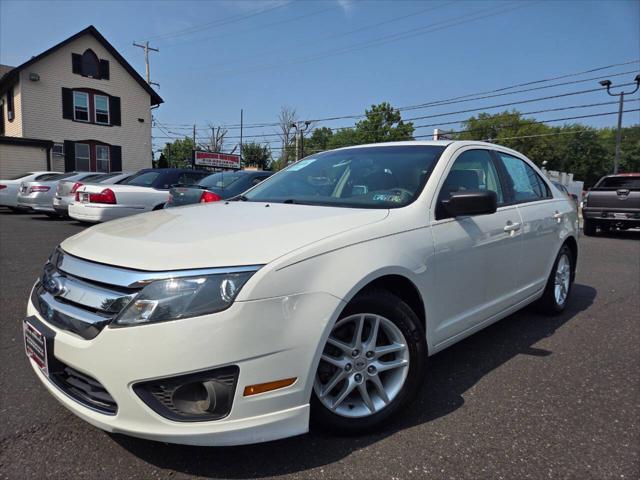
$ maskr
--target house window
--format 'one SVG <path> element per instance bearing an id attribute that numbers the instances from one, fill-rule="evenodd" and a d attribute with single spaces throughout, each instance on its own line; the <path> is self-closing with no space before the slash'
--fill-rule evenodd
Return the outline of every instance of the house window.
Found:
<path id="1" fill-rule="evenodd" d="M 60 157 L 64 157 L 64 144 L 60 143 L 54 143 L 53 147 L 52 148 L 52 154 L 55 156 Z"/>
<path id="2" fill-rule="evenodd" d="M 96 145 L 96 171 L 101 172 L 109 172 L 110 170 L 109 147 L 105 145 Z"/>
<path id="3" fill-rule="evenodd" d="M 8 119 L 10 122 L 14 120 L 14 91 L 13 87 L 12 87 L 8 89 L 7 94 L 7 115 Z"/>
<path id="4" fill-rule="evenodd" d="M 110 123 L 109 112 L 109 97 L 102 95 L 94 95 L 95 118 L 95 122 L 100 124 L 104 124 L 108 125 Z"/>
<path id="5" fill-rule="evenodd" d="M 88 93 L 82 92 L 74 91 L 73 99 L 74 111 L 74 120 L 84 121 L 89 122 L 89 108 Z"/>
<path id="6" fill-rule="evenodd" d="M 81 69 L 82 75 L 95 78 L 99 78 L 99 61 L 97 56 L 91 49 L 87 49 L 82 55 L 81 62 Z"/>
<path id="7" fill-rule="evenodd" d="M 75 143 L 75 169 L 79 171 L 91 171 L 90 148 L 89 144 L 79 143 Z"/>

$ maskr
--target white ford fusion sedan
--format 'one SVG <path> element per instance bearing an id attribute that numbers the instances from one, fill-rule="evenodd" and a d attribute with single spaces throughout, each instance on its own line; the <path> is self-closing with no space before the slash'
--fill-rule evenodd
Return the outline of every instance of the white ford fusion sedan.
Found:
<path id="1" fill-rule="evenodd" d="M 32 292 L 24 325 L 25 348 L 37 377 L 63 405 L 93 425 L 111 432 L 181 444 L 228 445 L 267 441 L 307 432 L 310 422 L 335 431 L 354 433 L 371 430 L 402 411 L 423 383 L 428 357 L 535 301 L 548 315 L 562 312 L 568 302 L 576 267 L 578 223 L 575 207 L 526 157 L 509 149 L 481 142 L 440 141 L 391 143 L 352 147 L 321 153 L 299 161 L 231 201 L 160 210 L 95 226 L 66 240 L 53 252 Z"/>

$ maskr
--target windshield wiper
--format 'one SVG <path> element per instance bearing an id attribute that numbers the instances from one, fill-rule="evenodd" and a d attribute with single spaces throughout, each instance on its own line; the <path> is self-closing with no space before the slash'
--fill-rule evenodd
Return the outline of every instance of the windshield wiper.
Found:
<path id="1" fill-rule="evenodd" d="M 250 201 L 249 198 L 244 195 L 240 194 L 242 195 L 238 195 L 230 199 L 230 200 L 235 201 L 244 201 L 242 202 Z"/>
<path id="2" fill-rule="evenodd" d="M 294 199 L 285 199 L 287 200 L 282 201 L 282 203 L 287 204 L 298 204 L 299 202 Z"/>

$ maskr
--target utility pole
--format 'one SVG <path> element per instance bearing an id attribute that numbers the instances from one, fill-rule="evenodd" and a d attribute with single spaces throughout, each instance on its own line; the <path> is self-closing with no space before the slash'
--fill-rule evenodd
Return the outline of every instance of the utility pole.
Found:
<path id="1" fill-rule="evenodd" d="M 159 86 L 159 83 L 153 82 L 150 79 L 150 70 L 149 55 L 149 51 L 159 52 L 159 49 L 151 47 L 149 47 L 149 42 L 147 41 L 143 44 L 138 44 L 134 42 L 133 43 L 134 46 L 144 49 L 145 58 L 146 74 L 146 82 L 150 85 L 154 85 Z"/>
<path id="2" fill-rule="evenodd" d="M 240 140 L 239 149 L 240 159 L 242 163 L 243 157 L 243 109 L 241 109 L 240 114 Z"/>
<path id="3" fill-rule="evenodd" d="M 304 156 L 304 144 L 303 133 L 307 130 L 311 123 L 310 121 L 303 121 L 305 122 L 299 121 L 301 122 L 296 122 L 291 124 L 291 128 L 295 128 L 296 132 L 296 148 L 295 146 L 296 154 L 296 160 L 298 160 Z"/>
<path id="4" fill-rule="evenodd" d="M 192 137 L 194 149 L 196 148 L 196 125 L 194 122 L 193 127 Z"/>
<path id="5" fill-rule="evenodd" d="M 617 174 L 619 169 L 621 142 L 621 135 L 622 121 L 624 98 L 625 95 L 633 95 L 640 87 L 640 73 L 635 78 L 636 87 L 633 91 L 627 92 L 622 91 L 618 93 L 611 93 L 612 82 L 609 80 L 603 80 L 599 82 L 601 86 L 606 88 L 607 92 L 610 96 L 619 96 L 619 107 L 617 123 L 616 146 L 615 151 L 614 168 L 613 173 Z"/>

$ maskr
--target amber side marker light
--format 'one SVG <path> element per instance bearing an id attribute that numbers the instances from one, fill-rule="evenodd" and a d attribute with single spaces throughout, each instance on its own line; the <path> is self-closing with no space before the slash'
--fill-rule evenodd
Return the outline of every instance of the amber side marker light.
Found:
<path id="1" fill-rule="evenodd" d="M 294 384 L 298 378 L 296 377 L 264 383 L 246 386 L 244 389 L 244 397 L 249 396 L 287 387 Z"/>

